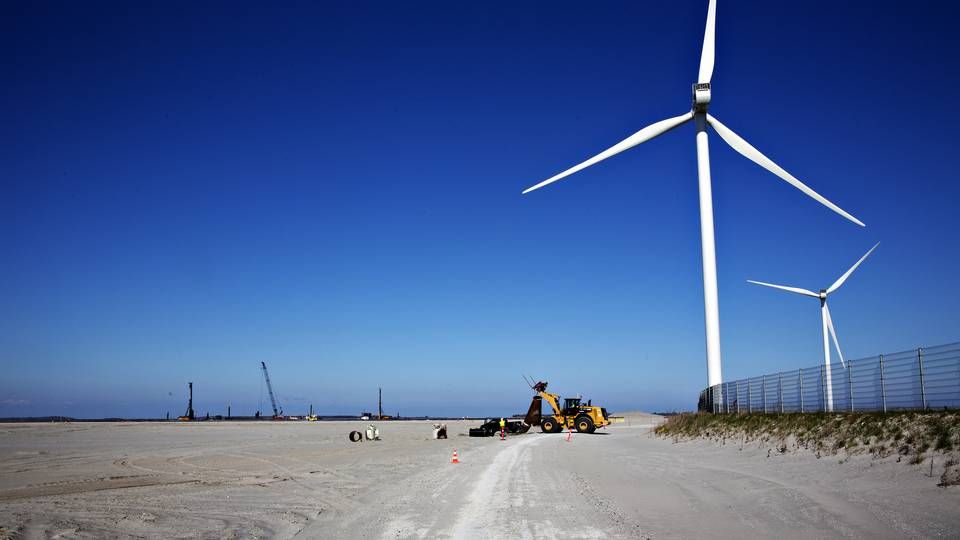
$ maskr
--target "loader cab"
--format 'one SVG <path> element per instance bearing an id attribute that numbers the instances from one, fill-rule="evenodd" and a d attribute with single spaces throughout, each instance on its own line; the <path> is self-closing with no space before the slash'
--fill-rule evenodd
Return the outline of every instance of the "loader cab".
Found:
<path id="1" fill-rule="evenodd" d="M 573 398 L 564 398 L 564 405 L 563 409 L 564 415 L 571 416 L 575 416 L 579 411 L 581 400 L 580 396 Z"/>

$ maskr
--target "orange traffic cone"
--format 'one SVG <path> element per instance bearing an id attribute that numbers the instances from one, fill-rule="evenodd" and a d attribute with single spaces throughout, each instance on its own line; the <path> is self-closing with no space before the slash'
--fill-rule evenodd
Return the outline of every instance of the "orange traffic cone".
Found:
<path id="1" fill-rule="evenodd" d="M 451 462 L 452 464 L 456 464 L 460 463 L 458 458 L 458 454 L 456 449 L 454 449 L 452 456 Z"/>
<path id="2" fill-rule="evenodd" d="M 572 428 L 568 428 L 568 434 L 566 440 L 568 442 L 570 442 L 572 439 L 573 432 Z"/>

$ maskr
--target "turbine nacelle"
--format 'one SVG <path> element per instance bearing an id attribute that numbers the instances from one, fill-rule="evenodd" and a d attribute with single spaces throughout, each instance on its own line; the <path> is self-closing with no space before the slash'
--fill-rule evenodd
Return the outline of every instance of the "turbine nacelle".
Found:
<path id="1" fill-rule="evenodd" d="M 697 83 L 692 86 L 693 102 L 693 111 L 699 113 L 704 113 L 707 111 L 711 98 L 711 87 L 710 83 Z"/>

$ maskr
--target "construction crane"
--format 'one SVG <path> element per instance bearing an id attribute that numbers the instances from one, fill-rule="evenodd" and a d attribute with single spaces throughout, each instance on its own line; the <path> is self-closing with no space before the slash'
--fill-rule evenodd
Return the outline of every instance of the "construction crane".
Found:
<path id="1" fill-rule="evenodd" d="M 266 366 L 262 360 L 261 365 L 262 369 L 269 395 L 273 411 L 273 419 L 282 419 L 282 409 L 278 411 L 278 408 L 273 390 Z"/>

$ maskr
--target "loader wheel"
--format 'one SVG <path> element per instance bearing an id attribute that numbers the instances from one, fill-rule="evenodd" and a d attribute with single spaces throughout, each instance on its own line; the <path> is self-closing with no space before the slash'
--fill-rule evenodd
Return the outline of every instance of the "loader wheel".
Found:
<path id="1" fill-rule="evenodd" d="M 559 432 L 561 428 L 555 419 L 551 417 L 545 418 L 541 421 L 541 429 L 543 433 L 554 433 Z"/>
<path id="2" fill-rule="evenodd" d="M 575 421 L 575 426 L 578 432 L 583 433 L 592 433 L 595 429 L 595 424 L 589 416 L 578 416 Z"/>

